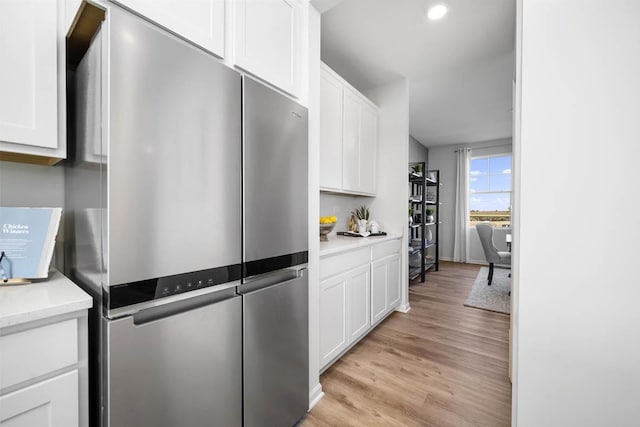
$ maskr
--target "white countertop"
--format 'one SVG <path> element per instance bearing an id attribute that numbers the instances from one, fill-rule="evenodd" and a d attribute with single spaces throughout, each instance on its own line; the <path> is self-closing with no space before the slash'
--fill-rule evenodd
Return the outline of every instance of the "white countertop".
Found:
<path id="1" fill-rule="evenodd" d="M 56 269 L 50 273 L 49 279 L 37 281 L 29 284 L 13 285 L 6 285 L 0 284 L 0 328 L 11 326 L 89 308 L 94 304 L 91 297 Z"/>
<path id="2" fill-rule="evenodd" d="M 370 246 L 375 244 L 403 238 L 401 235 L 389 234 L 385 236 L 361 237 L 349 237 L 332 234 L 328 236 L 329 241 L 321 241 L 319 255 L 322 257 L 348 251 L 362 247 Z"/>

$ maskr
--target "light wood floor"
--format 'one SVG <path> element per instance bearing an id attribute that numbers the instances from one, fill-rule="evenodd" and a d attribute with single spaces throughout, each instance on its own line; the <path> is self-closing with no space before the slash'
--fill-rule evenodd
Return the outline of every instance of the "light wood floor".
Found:
<path id="1" fill-rule="evenodd" d="M 425 283 L 413 282 L 410 286 L 410 313 L 394 313 L 323 374 L 320 380 L 326 396 L 310 411 L 302 427 L 329 426 L 424 426 L 445 427 L 484 426 L 497 427 L 510 425 L 511 387 L 508 377 L 508 338 L 509 316 L 463 306 L 478 271 L 478 266 L 442 262 L 439 271 L 428 273 Z"/>

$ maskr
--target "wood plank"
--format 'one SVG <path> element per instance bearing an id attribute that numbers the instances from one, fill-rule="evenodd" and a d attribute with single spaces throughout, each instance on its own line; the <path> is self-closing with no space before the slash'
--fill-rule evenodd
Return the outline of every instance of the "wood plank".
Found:
<path id="1" fill-rule="evenodd" d="M 429 272 L 425 283 L 411 281 L 409 295 L 411 309 L 409 313 L 394 313 L 325 372 L 320 379 L 326 396 L 312 409 L 302 423 L 302 427 L 339 426 L 433 426 L 444 427 L 509 426 L 511 414 L 511 384 L 508 377 L 508 340 L 509 316 L 463 306 L 480 266 L 441 262 L 439 272 Z"/>

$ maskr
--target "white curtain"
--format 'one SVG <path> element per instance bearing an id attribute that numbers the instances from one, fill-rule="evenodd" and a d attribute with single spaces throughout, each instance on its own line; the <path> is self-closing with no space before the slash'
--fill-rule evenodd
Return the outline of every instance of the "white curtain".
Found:
<path id="1" fill-rule="evenodd" d="M 468 203 L 469 173 L 469 157 L 470 149 L 465 147 L 457 150 L 457 170 L 455 200 L 454 246 L 453 255 L 453 261 L 458 262 L 467 263 L 469 258 L 468 219 L 469 214 Z"/>

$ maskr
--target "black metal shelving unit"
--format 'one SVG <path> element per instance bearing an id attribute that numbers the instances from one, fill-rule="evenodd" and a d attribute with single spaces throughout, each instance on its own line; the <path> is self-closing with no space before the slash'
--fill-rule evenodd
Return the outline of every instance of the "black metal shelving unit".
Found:
<path id="1" fill-rule="evenodd" d="M 439 271 L 439 224 L 440 204 L 439 200 L 440 184 L 439 170 L 425 171 L 425 162 L 415 162 L 409 164 L 409 175 L 410 193 L 409 204 L 413 211 L 413 222 L 409 224 L 409 278 L 412 280 L 419 276 L 421 277 L 421 283 L 425 281 L 426 272 L 431 268 Z M 433 220 L 427 220 L 427 209 L 433 209 Z M 423 172 L 415 172 L 414 169 L 418 169 Z M 419 263 L 414 261 L 419 257 Z"/>

